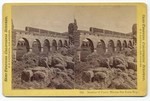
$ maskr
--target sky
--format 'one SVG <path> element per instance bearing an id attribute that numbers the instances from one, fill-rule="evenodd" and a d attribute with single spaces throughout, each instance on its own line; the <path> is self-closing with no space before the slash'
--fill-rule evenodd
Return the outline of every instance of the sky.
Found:
<path id="1" fill-rule="evenodd" d="M 64 32 L 68 31 L 68 24 L 73 22 L 74 21 L 74 17 L 77 21 L 78 29 L 81 30 L 89 30 L 90 27 L 94 27 L 104 29 L 120 32 L 124 33 L 128 33 L 132 31 L 132 26 L 135 22 L 136 24 L 136 7 L 134 6 L 70 6 L 64 6 L 60 5 L 58 6 L 38 5 L 34 5 L 36 6 L 30 5 L 32 6 L 13 6 L 12 9 L 12 17 L 15 30 L 16 29 L 26 30 L 25 29 L 25 27 L 28 26 L 37 28 L 44 29 L 57 32 Z"/>

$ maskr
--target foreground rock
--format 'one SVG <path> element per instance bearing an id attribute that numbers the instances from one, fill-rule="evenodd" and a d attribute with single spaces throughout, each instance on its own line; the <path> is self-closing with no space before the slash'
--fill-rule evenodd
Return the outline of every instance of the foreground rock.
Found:
<path id="1" fill-rule="evenodd" d="M 50 68 L 40 67 L 36 67 L 34 68 L 29 68 L 22 71 L 21 75 L 21 79 L 22 83 L 30 83 L 35 82 L 39 84 L 40 85 L 45 88 L 46 87 L 59 89 L 63 89 L 63 87 L 67 89 L 68 87 L 68 89 L 73 88 L 73 84 L 74 76 L 73 78 L 74 72 L 72 70 L 62 71 L 61 69 L 57 68 Z M 32 88 L 34 88 L 33 86 Z"/>
<path id="2" fill-rule="evenodd" d="M 50 55 L 49 55 L 46 57 L 40 57 L 39 66 L 47 67 L 48 68 L 53 67 L 61 69 L 61 70 L 70 69 L 74 70 L 74 67 L 75 63 L 73 61 L 73 57 L 67 56 L 63 56 L 62 54 L 58 53 L 54 53 Z"/>
<path id="3" fill-rule="evenodd" d="M 35 81 L 40 82 L 46 82 L 44 83 L 48 82 L 46 83 L 50 82 L 46 80 L 50 79 L 50 74 L 53 74 L 49 72 L 51 71 L 50 70 L 44 67 L 36 67 L 34 68 L 30 68 L 23 70 L 22 74 L 21 75 L 21 80 L 27 82 Z"/>
<path id="4" fill-rule="evenodd" d="M 39 56 L 36 54 L 32 52 L 29 52 L 24 55 L 23 56 L 22 60 L 25 66 L 25 68 L 33 68 L 38 66 L 39 62 Z"/>
<path id="5" fill-rule="evenodd" d="M 100 67 L 93 69 L 89 69 L 88 71 L 84 71 L 82 74 L 82 77 L 83 85 L 85 85 L 89 84 L 94 85 L 96 83 L 97 88 L 102 89 L 109 89 L 107 88 L 114 89 L 135 89 L 136 87 L 136 71 L 135 71 L 132 69 L 128 69 L 128 71 L 127 72 L 123 70 L 122 70 L 119 68 L 113 68 L 109 69 L 111 68 L 101 67 Z"/>

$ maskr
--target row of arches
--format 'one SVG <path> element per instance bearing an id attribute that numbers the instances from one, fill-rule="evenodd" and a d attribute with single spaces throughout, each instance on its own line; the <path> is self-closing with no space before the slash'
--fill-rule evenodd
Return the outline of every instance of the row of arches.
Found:
<path id="1" fill-rule="evenodd" d="M 133 48 L 133 45 L 131 41 L 128 41 L 128 43 L 125 39 L 121 44 L 121 41 L 119 40 L 117 40 L 116 46 L 113 40 L 109 40 L 107 46 L 104 40 L 99 40 L 99 42 L 98 42 L 96 47 L 94 48 L 94 44 L 93 44 L 92 40 L 87 38 L 88 39 L 83 40 L 81 46 L 81 60 L 86 58 L 90 53 L 94 52 L 94 49 L 96 50 L 98 54 L 103 54 L 107 52 L 111 53 L 118 52 L 119 52 L 125 49 L 126 48 Z"/>
<path id="2" fill-rule="evenodd" d="M 16 59 L 19 60 L 21 59 L 24 54 L 30 51 L 31 48 L 33 50 L 31 51 L 37 54 L 39 54 L 41 51 L 44 53 L 48 53 L 50 51 L 54 52 L 58 50 L 63 47 L 67 47 L 68 45 L 68 44 L 67 40 L 64 40 L 64 42 L 61 40 L 58 41 L 58 42 L 54 39 L 52 40 L 52 44 L 49 43 L 51 42 L 47 39 L 45 39 L 43 45 L 41 43 L 40 40 L 36 39 L 34 40 L 31 47 L 30 48 L 29 42 L 26 38 L 22 38 L 18 40 L 17 46 L 16 51 L 17 49 L 16 54 Z M 43 51 L 42 49 L 42 45 L 43 47 Z"/>

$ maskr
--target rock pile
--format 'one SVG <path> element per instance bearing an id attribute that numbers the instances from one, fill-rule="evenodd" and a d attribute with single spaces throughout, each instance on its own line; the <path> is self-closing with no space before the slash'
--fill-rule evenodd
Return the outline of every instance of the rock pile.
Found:
<path id="1" fill-rule="evenodd" d="M 135 89 L 137 85 L 137 75 L 136 73 L 137 67 L 136 63 L 132 57 L 127 57 L 116 55 L 118 56 L 114 56 L 107 58 L 100 59 L 98 62 L 99 62 L 99 67 L 97 67 L 92 69 L 88 68 L 88 69 L 82 72 L 82 77 L 83 85 L 88 85 L 86 84 L 94 85 L 96 83 L 97 88 L 102 89 Z"/>
<path id="2" fill-rule="evenodd" d="M 136 89 L 137 87 L 137 69 L 136 56 L 132 56 L 132 54 L 128 54 L 131 52 L 124 52 L 128 55 L 123 54 L 100 56 L 95 52 L 89 55 L 86 60 L 85 62 L 74 62 L 75 61 L 72 55 L 67 56 L 66 53 L 62 54 L 63 53 L 53 53 L 45 55 L 39 54 L 38 55 L 31 52 L 29 52 L 23 56 L 22 62 L 23 62 L 25 68 L 24 69 L 21 73 L 21 77 L 22 84 L 29 84 L 31 85 L 26 87 L 31 88 L 41 88 L 62 89 L 71 89 L 75 88 L 80 89 Z M 38 87 L 34 86 L 38 84 Z"/>
<path id="3" fill-rule="evenodd" d="M 64 56 L 59 53 L 54 53 L 56 54 L 49 55 L 46 57 L 41 57 L 43 56 L 37 58 L 38 64 L 34 65 L 29 66 L 31 65 L 28 64 L 26 68 L 22 71 L 21 75 L 21 79 L 22 83 L 27 83 L 36 82 L 40 84 L 42 81 L 42 85 L 43 83 L 45 88 L 46 87 L 58 89 L 70 89 L 74 87 L 74 81 L 73 83 L 74 77 L 74 65 L 73 58 L 68 56 Z M 35 60 L 30 58 L 32 57 L 28 55 L 32 55 L 31 53 L 29 54 L 30 53 L 26 54 L 26 58 L 24 58 L 24 62 L 27 63 L 29 63 L 26 61 L 31 61 Z M 34 85 L 33 87 L 30 88 L 34 88 Z M 32 58 L 34 58 L 33 56 Z M 31 59 L 28 59 L 29 58 Z"/>

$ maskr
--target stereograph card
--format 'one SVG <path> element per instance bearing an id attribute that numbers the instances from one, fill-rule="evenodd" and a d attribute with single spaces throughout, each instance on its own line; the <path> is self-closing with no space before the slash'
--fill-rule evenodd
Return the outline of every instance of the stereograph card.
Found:
<path id="1" fill-rule="evenodd" d="M 146 4 L 142 3 L 69 3 L 18 3 L 9 3 L 3 5 L 3 78 L 3 94 L 6 96 L 146 96 L 147 92 L 147 25 L 147 21 Z"/>

